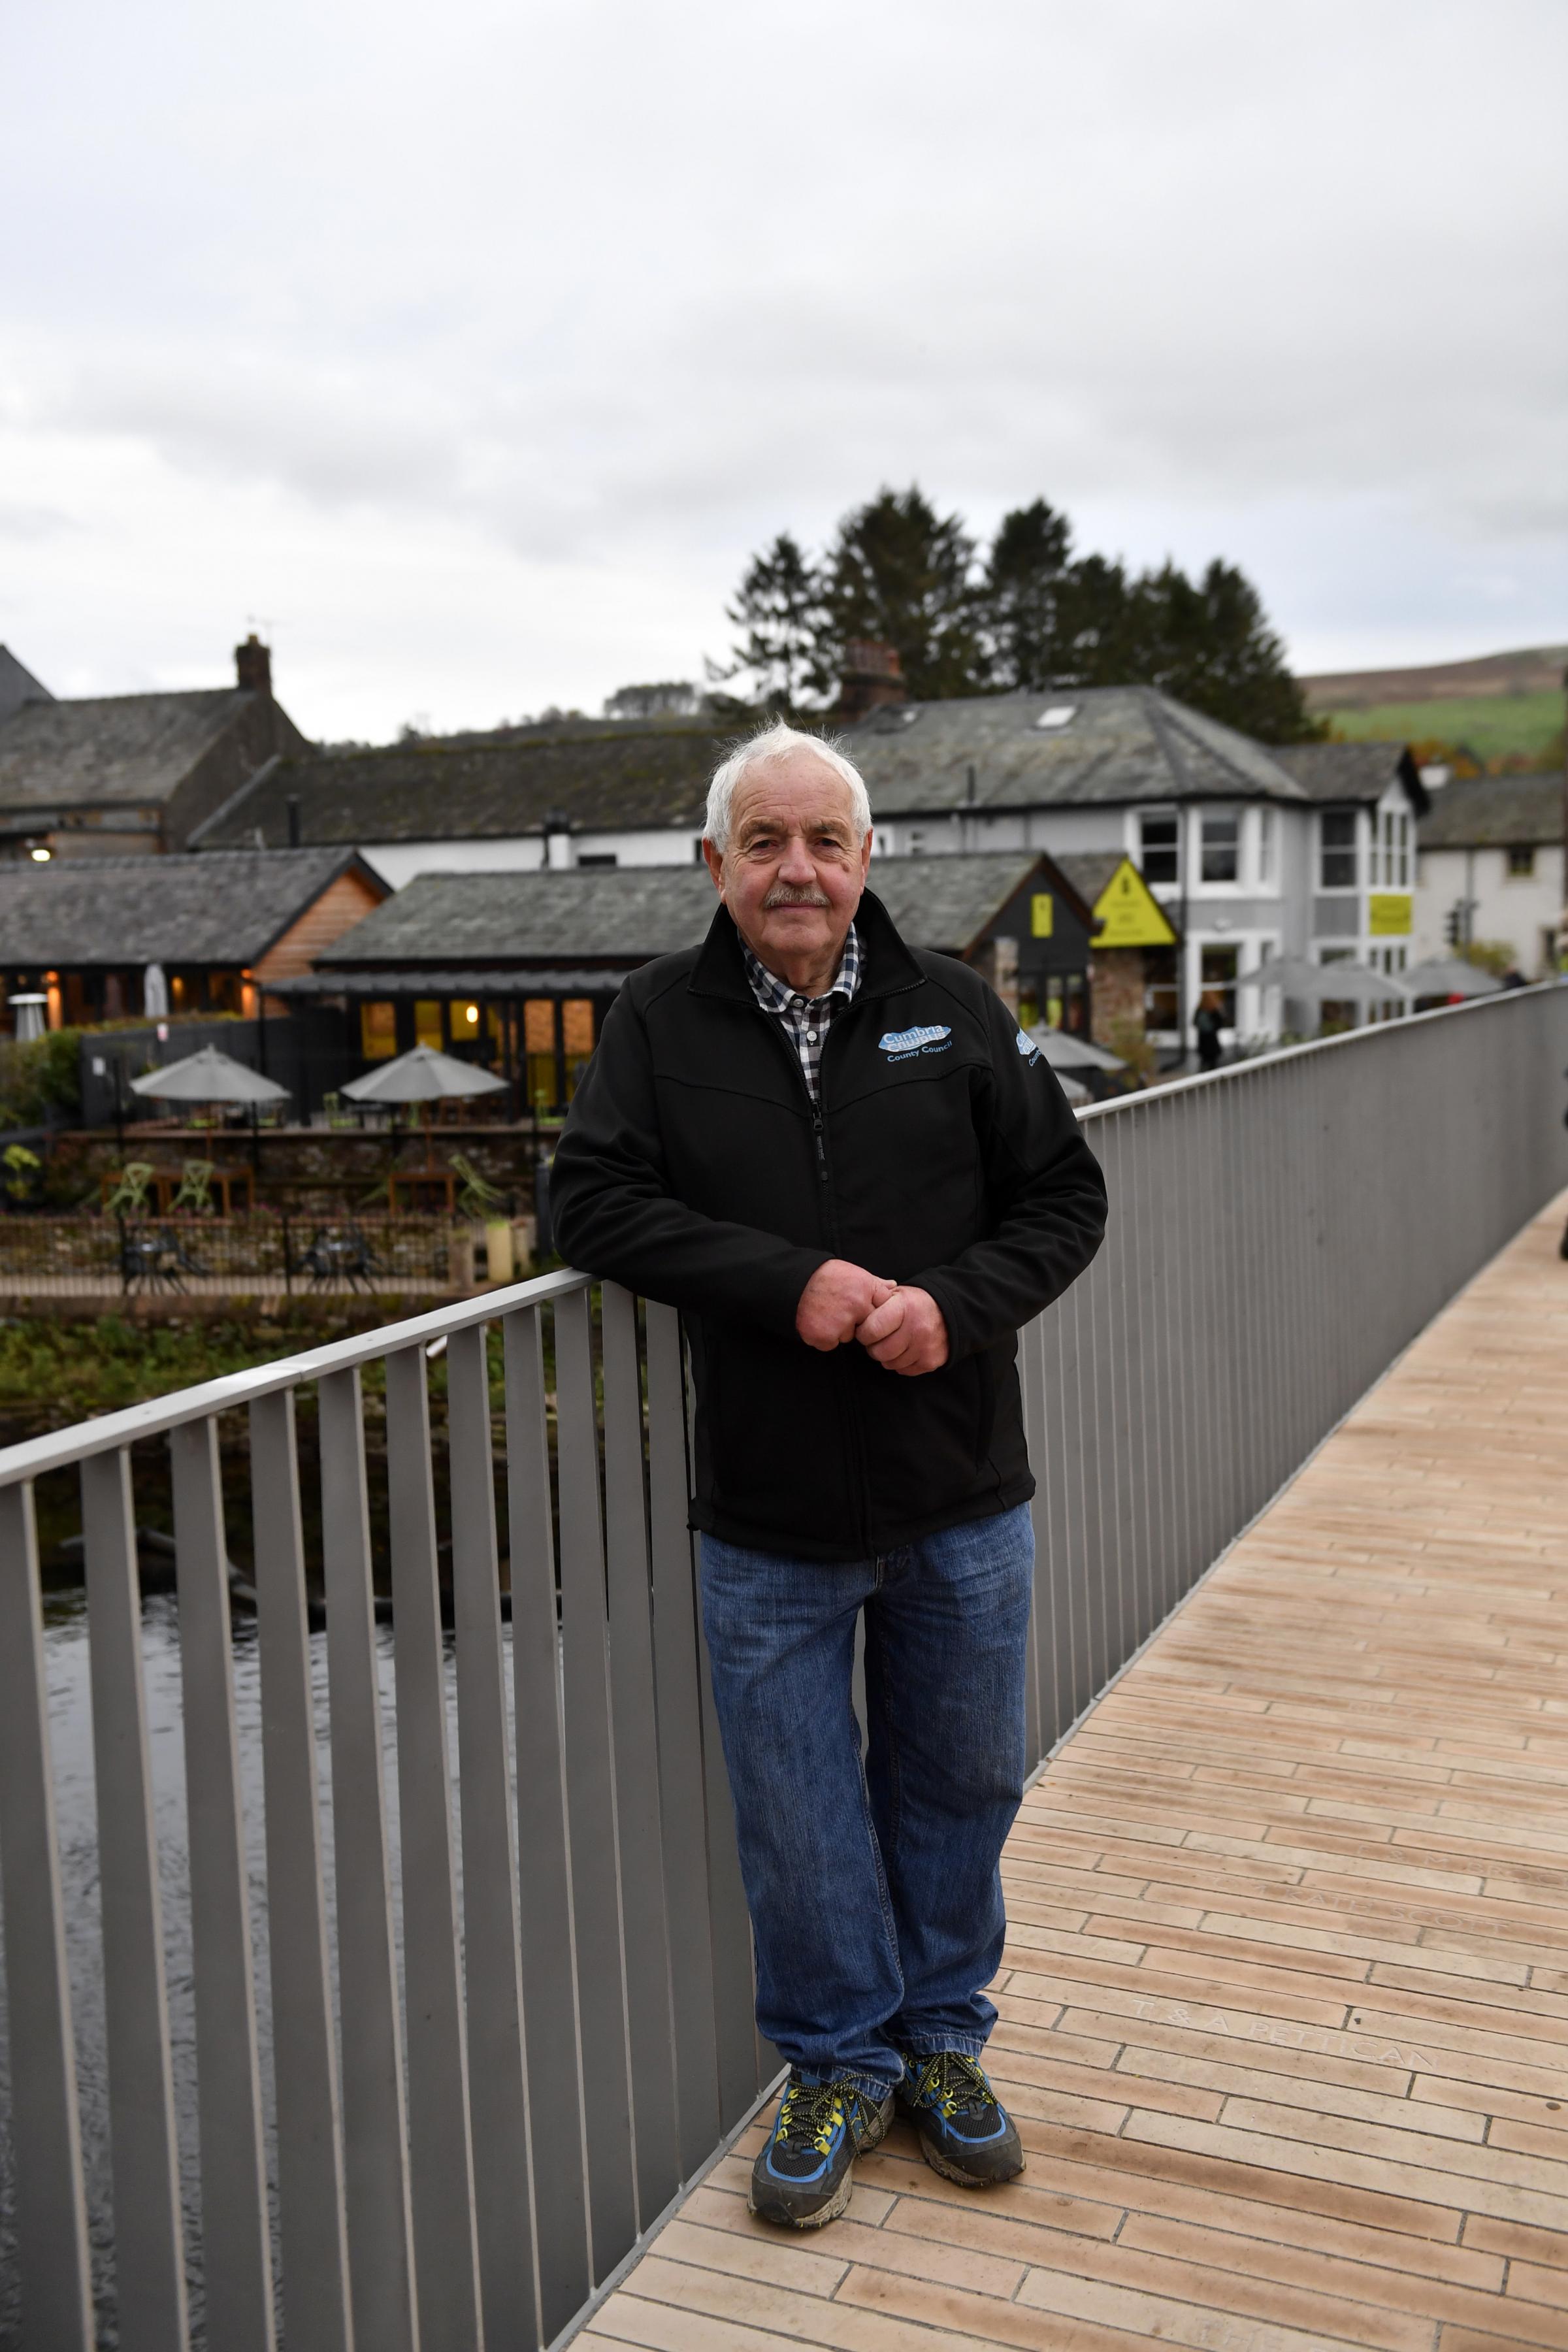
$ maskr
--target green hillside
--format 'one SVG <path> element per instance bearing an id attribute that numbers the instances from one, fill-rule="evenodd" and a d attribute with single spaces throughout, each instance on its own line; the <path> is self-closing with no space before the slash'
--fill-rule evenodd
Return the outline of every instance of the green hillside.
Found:
<path id="1" fill-rule="evenodd" d="M 1483 760 L 1520 753 L 1539 759 L 1542 768 L 1561 761 L 1564 705 L 1562 691 L 1536 691 L 1471 697 L 1436 697 L 1415 701 L 1384 703 L 1364 708 L 1335 708 L 1327 711 L 1336 735 L 1347 740 L 1437 740 L 1449 745 L 1465 744 Z"/>

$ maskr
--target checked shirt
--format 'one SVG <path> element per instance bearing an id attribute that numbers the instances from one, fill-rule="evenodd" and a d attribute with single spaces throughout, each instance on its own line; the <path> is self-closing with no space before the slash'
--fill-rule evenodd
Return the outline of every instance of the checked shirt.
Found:
<path id="1" fill-rule="evenodd" d="M 828 993 L 809 1001 L 764 968 L 742 940 L 741 944 L 748 978 L 756 1000 L 764 1011 L 779 1018 L 792 1040 L 811 1099 L 817 1101 L 819 1057 L 835 1013 L 852 1000 L 859 985 L 861 957 L 857 930 L 850 925 L 837 974 Z"/>

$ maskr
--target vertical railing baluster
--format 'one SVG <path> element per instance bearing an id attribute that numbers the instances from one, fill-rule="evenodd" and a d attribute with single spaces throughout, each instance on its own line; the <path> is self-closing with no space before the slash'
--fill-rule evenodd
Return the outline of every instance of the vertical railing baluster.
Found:
<path id="1" fill-rule="evenodd" d="M 659 1784 L 675 2040 L 681 2174 L 691 2177 L 721 2137 L 700 1710 L 699 1643 L 689 1510 L 683 1354 L 679 1314 L 668 1307 L 649 1303 L 646 1308 L 653 1607 Z"/>
<path id="2" fill-rule="evenodd" d="M 523 2020 L 530 2119 L 536 2133 L 532 2175 L 542 2337 L 552 2341 L 586 2297 L 591 2284 L 575 1978 L 567 1848 L 559 1626 L 541 1310 L 531 1306 L 509 1314 L 503 1324 Z"/>
<path id="3" fill-rule="evenodd" d="M 323 1570 L 326 1593 L 334 1868 L 342 2048 L 345 2200 L 354 2330 L 359 2352 L 417 2352 L 405 2090 L 391 1900 L 381 1701 L 378 1676 L 361 1375 L 352 1370 L 327 1374 L 319 1383 Z"/>
<path id="4" fill-rule="evenodd" d="M 277 2110 L 279 2223 L 289 2352 L 352 2352 L 353 2343 L 337 2067 L 330 1989 L 310 1661 L 293 1392 L 286 1390 L 254 1402 L 249 1413 L 263 1759 L 273 2050 Z"/>
<path id="5" fill-rule="evenodd" d="M 103 1943 L 114 2219 L 116 2315 L 121 2352 L 165 2352 L 186 2342 L 188 2321 L 160 1892 L 141 1639 L 141 1600 L 129 1452 L 118 1449 L 83 1462 L 81 1479 Z"/>
<path id="6" fill-rule="evenodd" d="M 465 2022 L 460 1974 L 444 1651 L 440 1614 L 429 1411 L 423 1347 L 399 1348 L 385 1359 L 388 1480 L 395 1641 L 400 1843 L 413 2219 L 421 2352 L 478 2352 L 483 2341 L 478 2268 Z"/>
<path id="7" fill-rule="evenodd" d="M 207 2341 L 230 2352 L 270 2352 L 274 2340 L 271 2259 L 262 2139 L 253 1968 L 233 1683 L 226 1538 L 216 1422 L 209 1417 L 177 1426 L 171 1433 L 190 1873 L 203 2252 Z"/>
<path id="8" fill-rule="evenodd" d="M 47 1717 L 33 1490 L 29 1483 L 0 1488 L 0 1856 L 23 2341 L 57 2352 L 89 2352 L 93 2337 L 83 2176 Z"/>
<path id="9" fill-rule="evenodd" d="M 710 1662 L 704 1642 L 700 1656 L 700 1693 L 716 2035 L 722 2130 L 728 2131 L 738 2122 L 757 2095 L 762 2060 L 755 2026 L 754 1965 L 750 1918 L 739 1862 L 733 1808 L 713 1698 Z"/>
<path id="10" fill-rule="evenodd" d="M 607 2274 L 636 2234 L 635 2153 L 624 1979 L 609 1685 L 605 1572 L 600 1515 L 599 1463 L 588 1293 L 585 1289 L 556 1300 L 555 1316 L 565 1756 L 585 2132 L 589 2166 L 591 2239 L 596 2281 Z"/>
<path id="11" fill-rule="evenodd" d="M 665 1901 L 655 1699 L 643 1412 L 636 1300 L 617 1285 L 605 1284 L 602 1297 L 606 1568 L 617 1830 L 626 1971 L 626 1999 L 636 2142 L 639 2227 L 646 2227 L 674 2194 L 680 2178 L 677 2132 L 669 1951 Z"/>
<path id="12" fill-rule="evenodd" d="M 495 2346 L 536 2341 L 534 2253 L 523 2058 L 517 1889 L 501 1634 L 486 1326 L 452 1333 L 447 1355 L 462 1854 L 464 1948 L 478 2240 L 487 2340 Z"/>

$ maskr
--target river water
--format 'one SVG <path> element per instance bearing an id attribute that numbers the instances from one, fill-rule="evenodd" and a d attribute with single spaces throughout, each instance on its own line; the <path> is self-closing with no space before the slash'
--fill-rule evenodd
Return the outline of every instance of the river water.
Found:
<path id="1" fill-rule="evenodd" d="M 99 2344 L 107 2352 L 120 2341 L 114 2320 L 111 2197 L 96 1817 L 85 1595 L 67 1590 L 45 1595 L 45 1649 Z M 204 2346 L 184 1780 L 176 1602 L 171 1592 L 143 1599 L 142 1638 L 173 2043 L 173 2063 L 195 2345 Z M 258 1663 L 253 1619 L 236 1611 L 234 1621 L 235 1687 L 252 1918 L 268 2175 L 277 2194 L 265 1881 Z M 8 2037 L 0 2030 L 0 2352 L 16 2352 L 19 2294 L 14 2231 L 15 2158 L 4 2120 L 9 2116 Z M 310 1635 L 329 1929 L 336 1969 L 324 1633 Z M 401 1950 L 401 1909 L 397 1874 L 397 1793 L 393 1745 L 393 1630 L 377 1627 L 395 1919 Z M 452 1775 L 457 1771 L 455 1676 L 447 1636 L 447 1717 Z M 0 1969 L 0 2027 L 4 2026 L 3 1973 Z"/>

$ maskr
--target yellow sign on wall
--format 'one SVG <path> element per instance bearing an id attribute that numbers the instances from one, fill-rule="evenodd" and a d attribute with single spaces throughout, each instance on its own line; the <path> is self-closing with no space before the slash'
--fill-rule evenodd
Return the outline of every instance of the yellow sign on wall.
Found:
<path id="1" fill-rule="evenodd" d="M 1373 894 L 1369 897 L 1369 931 L 1373 937 L 1403 937 L 1410 934 L 1412 928 L 1412 898 L 1408 893 Z"/>
<path id="2" fill-rule="evenodd" d="M 1123 856 L 1092 909 L 1099 928 L 1089 942 L 1095 948 L 1174 946 L 1177 934 L 1131 859 Z"/>
<path id="3" fill-rule="evenodd" d="M 1054 930 L 1054 901 L 1051 893 L 1040 892 L 1031 896 L 1031 935 L 1037 939 L 1051 938 Z"/>

